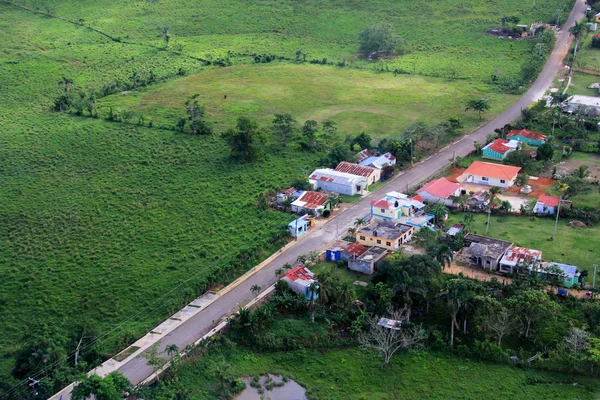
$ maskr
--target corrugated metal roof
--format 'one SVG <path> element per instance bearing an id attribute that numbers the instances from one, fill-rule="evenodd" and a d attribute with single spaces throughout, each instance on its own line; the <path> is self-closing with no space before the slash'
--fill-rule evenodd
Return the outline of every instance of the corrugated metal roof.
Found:
<path id="1" fill-rule="evenodd" d="M 531 139 L 543 141 L 546 141 L 547 139 L 546 135 L 541 134 L 536 132 L 530 131 L 526 129 L 521 129 L 523 130 L 513 130 L 507 134 L 507 137 L 510 137 L 519 136 Z"/>
<path id="2" fill-rule="evenodd" d="M 339 163 L 335 170 L 339 172 L 342 172 L 350 174 L 355 175 L 366 177 L 370 177 L 372 175 L 376 172 L 375 168 L 369 167 L 363 165 L 351 163 L 344 161 Z"/>
<path id="3" fill-rule="evenodd" d="M 342 172 L 336 171 L 332 169 L 317 169 L 310 175 L 310 179 L 331 182 L 344 185 L 351 185 L 355 184 L 366 183 L 366 178 L 361 176 L 354 175 Z"/>

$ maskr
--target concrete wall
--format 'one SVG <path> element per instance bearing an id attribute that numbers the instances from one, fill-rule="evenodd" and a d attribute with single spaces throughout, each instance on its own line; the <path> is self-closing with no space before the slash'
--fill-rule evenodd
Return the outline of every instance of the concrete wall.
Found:
<path id="1" fill-rule="evenodd" d="M 353 185 L 344 185 L 333 182 L 329 182 L 318 180 L 314 181 L 313 189 L 320 189 L 331 192 L 352 196 L 358 193 L 356 185 L 352 184 Z M 361 188 L 361 192 L 366 189 L 366 182 L 364 181 L 360 184 Z"/>
<path id="2" fill-rule="evenodd" d="M 374 264 L 372 261 L 370 262 L 358 259 L 354 260 L 351 257 L 348 261 L 348 268 L 351 270 L 370 275 L 373 274 L 374 270 Z"/>
<path id="3" fill-rule="evenodd" d="M 484 181 L 483 176 L 473 175 L 469 175 L 465 181 L 467 183 L 472 183 L 484 185 L 495 186 L 503 188 L 507 188 L 514 185 L 514 180 L 505 180 L 501 183 L 502 179 L 487 177 L 489 179 Z"/>

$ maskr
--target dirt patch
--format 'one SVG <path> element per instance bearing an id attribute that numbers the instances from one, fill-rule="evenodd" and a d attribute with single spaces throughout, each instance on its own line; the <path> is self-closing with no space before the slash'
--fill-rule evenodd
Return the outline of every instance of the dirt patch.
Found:
<path id="1" fill-rule="evenodd" d="M 526 195 L 527 197 L 532 198 L 539 198 L 540 195 L 546 194 L 546 190 L 550 187 L 554 185 L 556 181 L 550 178 L 542 177 L 531 177 L 529 183 L 533 191 Z M 506 190 L 507 192 L 513 195 L 517 195 L 524 196 L 524 195 L 520 193 L 520 187 L 514 186 Z"/>
<path id="2" fill-rule="evenodd" d="M 446 177 L 450 182 L 459 183 L 457 179 L 460 176 L 464 173 L 465 169 L 459 168 L 450 168 L 449 173 L 450 171 L 450 175 Z"/>
<path id="3" fill-rule="evenodd" d="M 577 170 L 580 166 L 584 165 L 588 166 L 588 170 L 590 174 L 588 178 L 589 182 L 598 181 L 600 178 L 600 157 L 593 157 L 597 159 L 594 161 L 570 160 L 562 161 L 556 165 L 556 176 L 560 178 L 571 174 L 572 171 Z M 546 171 L 543 175 L 551 175 L 552 171 Z"/>

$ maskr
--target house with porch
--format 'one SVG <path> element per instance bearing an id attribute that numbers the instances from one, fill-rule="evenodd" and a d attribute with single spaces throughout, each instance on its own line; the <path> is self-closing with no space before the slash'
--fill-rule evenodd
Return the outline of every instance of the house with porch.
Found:
<path id="1" fill-rule="evenodd" d="M 548 269 L 551 267 L 555 267 L 561 270 L 564 276 L 564 280 L 563 284 L 567 287 L 578 286 L 580 282 L 579 281 L 580 274 L 576 266 L 564 264 L 553 262 L 543 262 L 540 268 L 538 268 L 538 273 L 543 276 L 544 274 L 548 274 Z"/>
<path id="2" fill-rule="evenodd" d="M 482 149 L 482 157 L 484 158 L 496 160 L 501 161 L 505 159 L 510 153 L 518 149 L 520 143 L 516 140 L 507 140 L 499 138 L 491 142 Z"/>
<path id="3" fill-rule="evenodd" d="M 322 192 L 308 191 L 304 191 L 296 200 L 291 203 L 292 212 L 299 214 L 307 214 L 317 216 L 322 215 L 323 211 L 331 208 L 329 203 L 327 202 L 328 196 Z"/>
<path id="4" fill-rule="evenodd" d="M 368 183 L 365 177 L 342 172 L 326 168 L 328 169 L 316 169 L 309 177 L 309 182 L 313 190 L 321 189 L 321 190 L 345 195 L 352 196 L 356 194 L 363 194 L 367 189 Z"/>
<path id="5" fill-rule="evenodd" d="M 514 140 L 522 142 L 532 146 L 539 146 L 547 141 L 547 136 L 536 132 L 530 131 L 526 129 L 519 130 L 511 130 L 507 135 L 508 140 Z"/>
<path id="6" fill-rule="evenodd" d="M 515 273 L 522 269 L 526 271 L 535 270 L 541 265 L 542 259 L 542 251 L 527 248 L 519 247 L 513 245 L 508 249 L 506 251 L 500 262 L 500 267 L 499 272 L 506 273 Z"/>
<path id="7" fill-rule="evenodd" d="M 432 180 L 416 191 L 417 194 L 422 198 L 425 203 L 441 203 L 447 206 L 451 206 L 453 203 L 452 197 L 457 197 L 461 195 L 462 188 L 460 184 L 451 182 L 444 177 L 438 179 Z"/>
<path id="8" fill-rule="evenodd" d="M 513 243 L 485 236 L 470 233 L 464 236 L 465 249 L 464 253 L 469 263 L 489 271 L 498 271 L 500 262 L 504 254 L 513 244 Z"/>
<path id="9" fill-rule="evenodd" d="M 363 177 L 367 179 L 367 187 L 379 181 L 381 177 L 381 170 L 371 167 L 358 164 L 354 164 L 349 162 L 343 161 L 336 166 L 336 171 L 359 176 Z"/>
<path id="10" fill-rule="evenodd" d="M 382 199 L 371 201 L 371 216 L 373 220 L 385 220 L 415 227 L 418 230 L 424 227 L 431 226 L 431 222 L 435 217 L 431 214 L 424 212 L 425 203 L 417 196 L 411 198 L 405 194 L 393 191 L 387 193 Z"/>
<path id="11" fill-rule="evenodd" d="M 309 300 L 314 296 L 314 299 L 318 298 L 318 292 L 312 292 L 308 289 L 313 283 L 317 284 L 317 281 L 313 272 L 303 265 L 301 265 L 293 268 L 283 275 L 281 279 L 287 282 L 292 290 L 293 291 L 301 294 Z"/>
<path id="12" fill-rule="evenodd" d="M 399 249 L 401 245 L 410 241 L 415 230 L 413 226 L 406 225 L 389 221 L 374 221 L 368 225 L 359 229 L 356 233 L 356 239 L 358 243 L 369 247 L 374 246 L 383 248 L 393 252 Z"/>
<path id="13" fill-rule="evenodd" d="M 364 253 L 357 257 L 353 257 L 348 259 L 348 269 L 366 274 L 373 274 L 377 267 L 379 262 L 387 255 L 388 251 L 383 248 L 374 246 L 370 248 Z"/>
<path id="14" fill-rule="evenodd" d="M 466 184 L 466 183 L 501 187 L 505 189 L 514 186 L 518 173 L 522 169 L 519 167 L 492 163 L 479 161 L 474 161 L 464 172 L 458 179 L 460 181 Z"/>

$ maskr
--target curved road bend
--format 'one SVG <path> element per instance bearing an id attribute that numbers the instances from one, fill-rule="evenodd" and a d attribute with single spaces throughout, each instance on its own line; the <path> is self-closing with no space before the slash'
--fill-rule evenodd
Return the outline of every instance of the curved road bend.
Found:
<path id="1" fill-rule="evenodd" d="M 568 27 L 573 26 L 575 21 L 584 16 L 586 6 L 583 0 L 577 0 L 574 8 L 570 14 L 564 29 L 560 32 L 552 53 L 539 77 L 523 97 L 504 113 L 477 130 L 401 174 L 386 185 L 338 215 L 321 228 L 305 235 L 293 246 L 276 258 L 268 265 L 235 288 L 219 298 L 204 310 L 188 320 L 161 340 L 161 351 L 169 344 L 175 344 L 181 349 L 193 343 L 213 328 L 213 321 L 218 321 L 234 312 L 240 305 L 244 305 L 255 296 L 250 289 L 255 284 L 265 289 L 276 281 L 275 270 L 287 263 L 294 264 L 298 255 L 324 249 L 328 243 L 336 239 L 336 224 L 339 228 L 339 232 L 344 232 L 356 219 L 370 213 L 370 199 L 382 197 L 388 191 L 403 191 L 408 187 L 415 186 L 447 165 L 452 156 L 465 156 L 472 150 L 474 141 L 482 142 L 488 134 L 519 117 L 522 109 L 541 98 L 551 86 L 554 78 L 562 67 L 562 61 L 568 50 L 571 43 Z M 152 375 L 152 369 L 146 365 L 146 359 L 138 357 L 126 363 L 119 369 L 132 383 L 137 384 Z"/>

